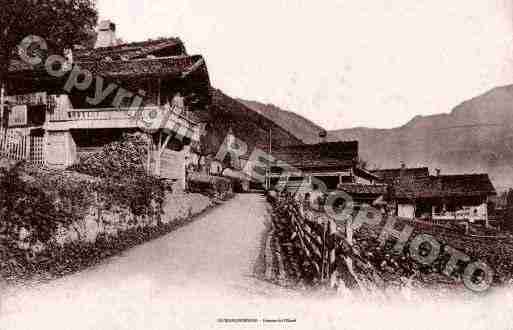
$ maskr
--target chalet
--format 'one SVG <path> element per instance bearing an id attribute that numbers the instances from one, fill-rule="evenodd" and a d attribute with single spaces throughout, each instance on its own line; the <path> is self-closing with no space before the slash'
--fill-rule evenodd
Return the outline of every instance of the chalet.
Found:
<path id="1" fill-rule="evenodd" d="M 190 153 L 194 153 L 203 122 L 208 118 L 207 108 L 210 101 L 210 82 L 207 68 L 202 55 L 188 55 L 180 38 L 170 38 L 123 44 L 118 44 L 115 35 L 115 25 L 107 20 L 100 23 L 96 45 L 91 49 L 78 48 L 67 50 L 63 61 L 52 60 L 48 53 L 44 62 L 33 66 L 20 59 L 11 62 L 6 81 L 5 96 L 1 99 L 6 105 L 1 113 L 3 126 L 0 141 L 0 152 L 12 158 L 23 159 L 48 166 L 64 168 L 74 163 L 82 153 L 90 152 L 118 138 L 125 132 L 142 131 L 152 136 L 151 157 L 148 162 L 148 169 L 161 176 L 185 180 L 184 168 Z"/>
<path id="2" fill-rule="evenodd" d="M 472 174 L 442 175 L 438 173 L 437 175 L 418 177 L 411 180 L 398 183 L 393 186 L 391 196 L 395 203 L 397 216 L 407 218 L 423 218 L 436 221 L 466 220 L 472 222 L 482 222 L 488 224 L 488 202 L 490 197 L 496 195 L 496 191 L 487 174 Z"/>
<path id="3" fill-rule="evenodd" d="M 371 185 L 376 183 L 379 179 L 376 175 L 358 166 L 358 141 L 350 141 L 348 142 L 325 142 L 316 144 L 304 145 L 296 145 L 273 148 L 271 154 L 275 160 L 270 166 L 268 173 L 268 177 L 270 186 L 276 185 L 285 175 L 289 183 L 296 182 L 301 182 L 305 179 L 311 183 L 313 178 L 320 180 L 325 184 L 328 190 L 335 190 L 341 185 L 347 184 L 354 185 Z"/>

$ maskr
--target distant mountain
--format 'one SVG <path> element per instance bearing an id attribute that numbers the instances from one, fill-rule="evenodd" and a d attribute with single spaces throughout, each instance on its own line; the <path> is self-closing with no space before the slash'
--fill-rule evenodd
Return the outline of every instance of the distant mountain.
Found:
<path id="1" fill-rule="evenodd" d="M 308 144 L 317 143 L 319 140 L 319 134 L 323 129 L 323 128 L 309 120 L 293 112 L 281 109 L 273 104 L 265 104 L 255 101 L 249 101 L 247 100 L 239 99 L 237 100 L 247 107 L 271 120 L 284 129 L 293 134 L 302 141 Z"/>
<path id="2" fill-rule="evenodd" d="M 428 116 L 417 116 L 403 126 L 391 129 L 352 128 L 328 132 L 328 140 L 359 140 L 360 156 L 375 167 L 398 167 L 402 160 L 409 166 L 428 166 L 433 170 L 440 167 L 444 173 L 465 173 L 488 172 L 498 190 L 513 186 L 513 85 L 495 88 L 484 94 L 464 102 L 453 109 L 450 113 Z"/>
<path id="3" fill-rule="evenodd" d="M 377 129 L 361 127 L 329 131 L 327 139 L 331 141 L 340 141 L 359 140 L 360 157 L 368 163 L 370 167 L 378 168 L 399 167 L 402 160 L 409 166 L 428 166 L 433 173 L 435 168 L 440 168 L 443 173 L 489 173 L 496 188 L 502 190 L 513 186 L 513 85 L 495 88 L 481 95 L 460 104 L 449 113 L 426 116 L 416 116 L 403 126 L 391 129 Z M 273 105 L 238 99 L 237 103 L 274 122 L 279 132 L 286 132 L 307 144 L 319 142 L 319 132 L 324 129 L 311 121 L 293 112 L 281 109 Z M 287 135 L 286 144 L 293 143 L 294 139 Z"/>

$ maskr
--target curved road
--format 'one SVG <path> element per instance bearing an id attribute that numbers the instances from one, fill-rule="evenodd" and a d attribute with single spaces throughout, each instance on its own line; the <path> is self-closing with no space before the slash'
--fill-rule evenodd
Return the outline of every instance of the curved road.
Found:
<path id="1" fill-rule="evenodd" d="M 93 268 L 43 284 L 28 288 L 11 288 L 0 293 L 0 329 L 74 329 L 108 330 L 113 329 L 359 329 L 485 329 L 513 329 L 512 303 L 513 289 L 461 302 L 457 298 L 443 299 L 430 292 L 415 294 L 411 292 L 398 293 L 394 299 L 384 301 L 373 295 L 356 297 L 348 292 L 331 298 L 317 294 L 313 297 L 290 291 L 260 280 L 258 275 L 264 272 L 262 249 L 268 219 L 267 206 L 263 197 L 256 194 L 240 195 L 201 216 L 193 222 L 163 237 L 132 249 Z M 219 323 L 217 318 L 247 318 L 258 319 L 259 323 Z M 297 319 L 296 323 L 262 323 L 264 319 Z"/>
<path id="2" fill-rule="evenodd" d="M 286 290 L 258 279 L 265 269 L 262 254 L 267 220 L 267 205 L 263 196 L 256 194 L 238 195 L 233 199 L 201 216 L 193 222 L 165 236 L 129 250 L 120 256 L 108 259 L 105 263 L 79 273 L 31 288 L 13 289 L 3 294 L 1 301 L 0 329 L 171 329 L 182 328 L 195 329 L 217 325 L 216 318 L 240 317 L 248 307 L 240 304 L 258 304 L 268 298 L 292 294 Z"/>

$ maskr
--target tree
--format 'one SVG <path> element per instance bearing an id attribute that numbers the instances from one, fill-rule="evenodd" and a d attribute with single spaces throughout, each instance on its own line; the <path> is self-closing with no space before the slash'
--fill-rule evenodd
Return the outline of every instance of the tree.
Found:
<path id="1" fill-rule="evenodd" d="M 0 82 L 4 81 L 10 61 L 17 56 L 17 47 L 24 38 L 30 35 L 36 35 L 46 40 L 48 51 L 61 55 L 64 48 L 71 48 L 76 44 L 89 41 L 97 21 L 97 13 L 95 0 L 3 0 L 0 4 Z"/>

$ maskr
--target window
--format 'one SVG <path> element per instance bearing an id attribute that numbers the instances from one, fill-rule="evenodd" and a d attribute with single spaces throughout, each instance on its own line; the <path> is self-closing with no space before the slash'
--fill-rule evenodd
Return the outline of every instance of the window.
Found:
<path id="1" fill-rule="evenodd" d="M 339 177 L 337 176 L 316 176 L 316 178 L 325 184 L 328 190 L 336 190 L 339 183 Z"/>

